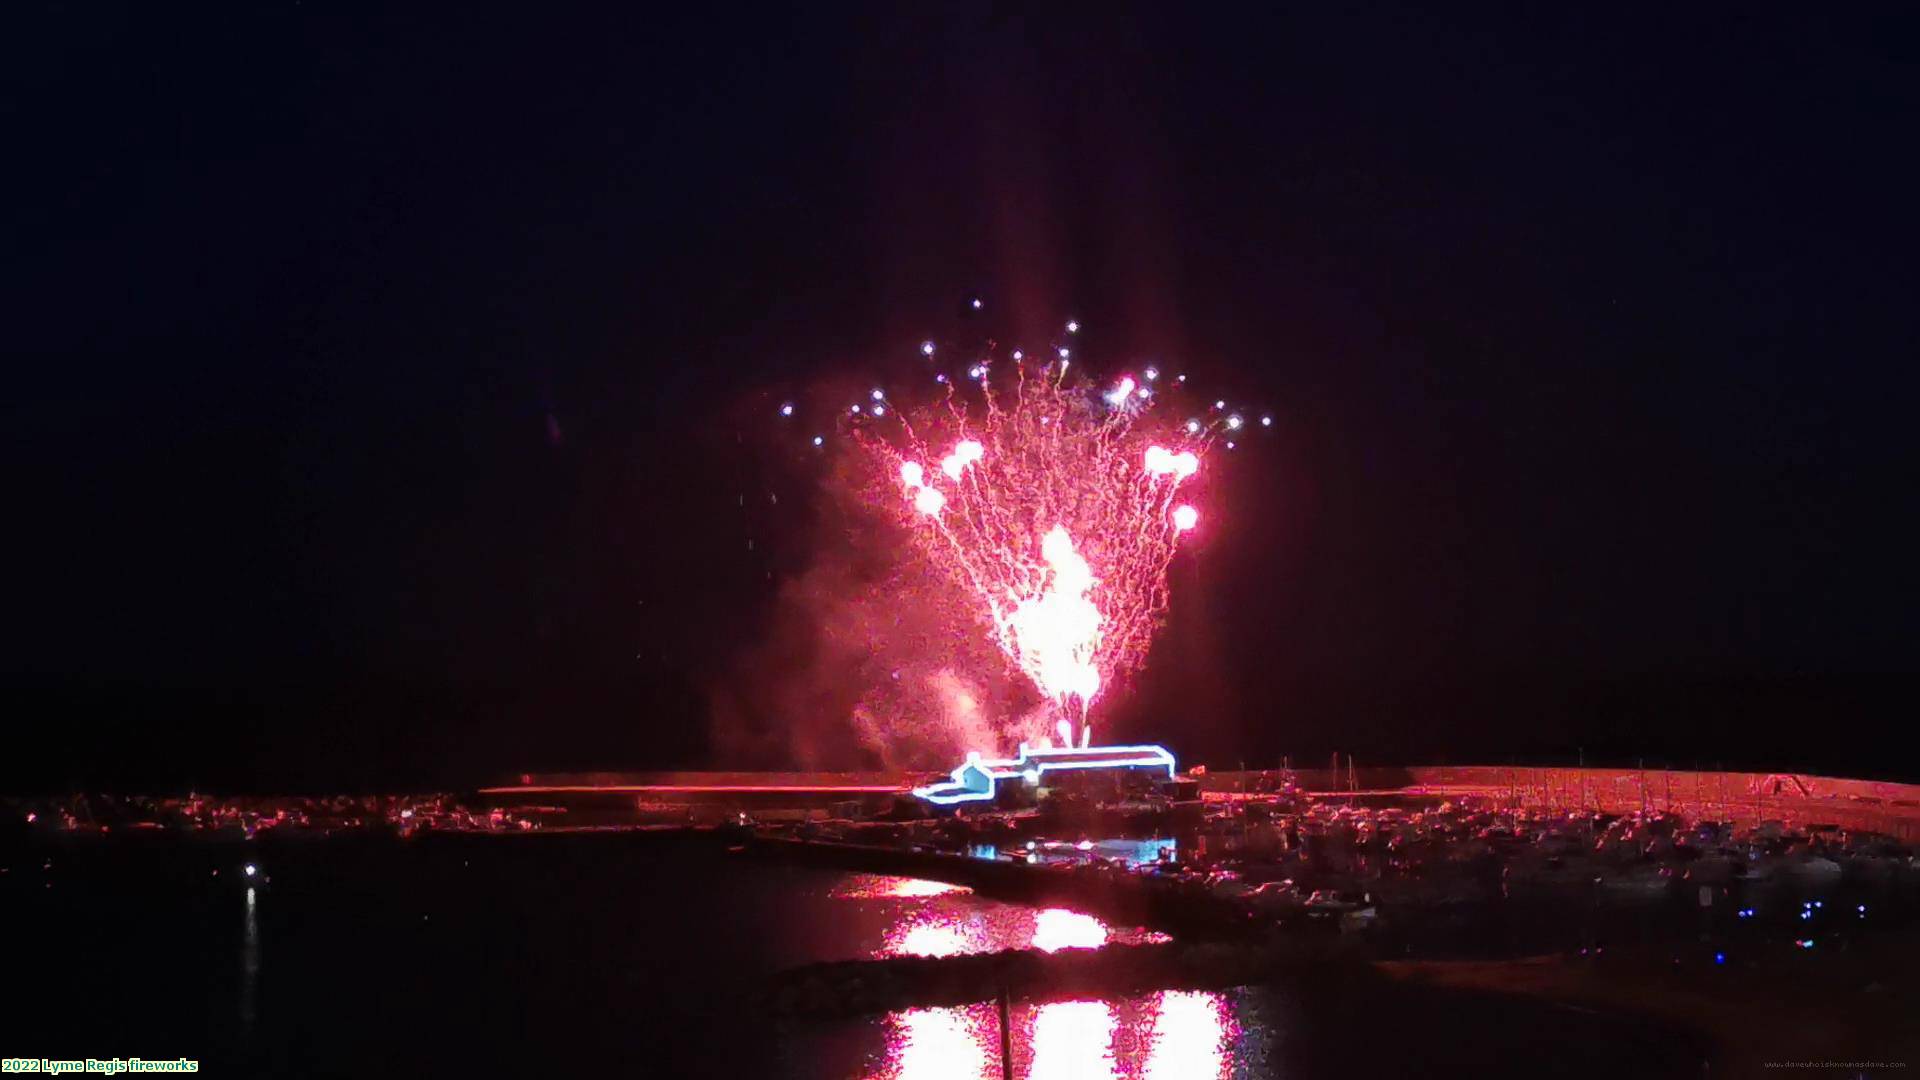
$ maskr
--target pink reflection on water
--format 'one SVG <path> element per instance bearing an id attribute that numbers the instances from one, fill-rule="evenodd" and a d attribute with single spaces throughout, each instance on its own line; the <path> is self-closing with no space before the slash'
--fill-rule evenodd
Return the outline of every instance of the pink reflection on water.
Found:
<path id="1" fill-rule="evenodd" d="M 1036 1004 L 1014 1002 L 1013 1053 L 1017 1076 L 1030 1080 L 1089 1078 L 1096 1080 L 1222 1080 L 1233 1071 L 1242 1033 L 1228 997 L 1210 992 L 1167 991 L 1102 1000 Z M 947 957 L 1029 947 L 1051 953 L 1068 948 L 1099 948 L 1110 942 L 1164 941 L 1164 935 L 1129 927 L 1112 928 L 1093 916 L 1059 908 L 1037 911 L 984 902 L 963 890 L 910 878 L 863 875 L 833 892 L 840 898 L 877 902 L 886 928 L 876 957 L 912 956 Z M 1000 1032 L 996 1007 L 989 1001 L 964 1006 L 907 1009 L 887 1015 L 884 1062 L 869 1080 L 996 1080 L 1000 1075 Z"/>
<path id="2" fill-rule="evenodd" d="M 894 879 L 887 892 L 882 895 L 891 897 L 912 898 L 971 893 L 971 888 L 950 883 L 910 878 Z"/>
<path id="3" fill-rule="evenodd" d="M 990 1053 L 988 1017 L 982 1006 L 913 1009 L 890 1014 L 887 1019 L 887 1061 L 875 1080 L 983 1080 L 1000 1076 L 996 1046 Z"/>
<path id="4" fill-rule="evenodd" d="M 1234 1073 L 1241 1028 L 1227 996 L 1213 992 L 1165 991 L 1140 997 L 1014 1006 L 1013 1053 L 1017 1076 L 1025 1080 L 1225 1080 Z M 868 1080 L 997 1080 L 1000 1074 L 998 1017 L 991 1001 L 953 1008 L 920 1008 L 889 1014 L 886 1019 L 886 1056 L 883 1066 Z"/>
<path id="5" fill-rule="evenodd" d="M 1158 995 L 1157 1009 L 1143 1080 L 1200 1080 L 1227 1076 L 1227 1049 L 1239 1031 L 1225 1000 L 1220 994 L 1200 991 L 1166 991 Z"/>
<path id="6" fill-rule="evenodd" d="M 911 956 L 941 957 L 1029 947 L 1052 953 L 1065 948 L 1101 948 L 1114 933 L 1098 918 L 1064 909 L 1046 909 L 1031 918 L 1019 911 L 957 909 L 935 905 L 920 906 L 899 916 L 886 930 L 883 943 L 873 954 L 878 957 Z"/>
<path id="7" fill-rule="evenodd" d="M 1031 1033 L 1031 1057 L 1026 1080 L 1114 1080 L 1116 1064 L 1113 1043 L 1115 1016 L 1112 1006 L 1100 1001 L 1047 1003 L 1035 1009 Z"/>
<path id="8" fill-rule="evenodd" d="M 1033 947 L 1050 953 L 1065 948 L 1099 948 L 1107 942 L 1108 930 L 1104 923 L 1094 917 L 1058 908 L 1043 910 L 1037 915 L 1031 943 Z"/>
<path id="9" fill-rule="evenodd" d="M 861 900 L 901 898 L 922 898 L 956 894 L 969 894 L 973 891 L 965 886 L 916 878 L 865 874 L 853 874 L 831 893 L 835 898 Z"/>
<path id="10" fill-rule="evenodd" d="M 903 919 L 889 929 L 878 956 L 905 956 L 947 957 L 983 951 L 982 945 L 972 927 L 954 916 L 935 912 L 927 912 Z"/>

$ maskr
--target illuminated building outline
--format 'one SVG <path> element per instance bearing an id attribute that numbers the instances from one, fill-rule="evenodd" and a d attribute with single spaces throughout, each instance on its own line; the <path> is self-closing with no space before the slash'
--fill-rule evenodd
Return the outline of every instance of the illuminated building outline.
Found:
<path id="1" fill-rule="evenodd" d="M 966 761 L 951 772 L 949 782 L 914 788 L 912 792 L 916 797 L 943 806 L 966 802 L 994 800 L 999 781 L 1023 778 L 1036 785 L 1045 772 L 1097 768 L 1164 767 L 1169 780 L 1175 776 L 1175 759 L 1169 751 L 1159 745 L 1105 747 L 1064 747 L 1032 749 L 1022 742 L 1017 758 L 986 761 L 977 750 L 969 752 Z M 1062 757 L 1087 760 L 1049 760 Z"/>

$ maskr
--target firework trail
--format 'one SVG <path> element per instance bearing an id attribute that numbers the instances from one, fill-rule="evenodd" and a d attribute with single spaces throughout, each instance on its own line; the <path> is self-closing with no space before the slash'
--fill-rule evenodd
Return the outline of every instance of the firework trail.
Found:
<path id="1" fill-rule="evenodd" d="M 857 443 L 874 464 L 873 496 L 902 519 L 924 560 L 963 591 L 1002 652 L 1048 698 L 1061 743 L 1091 742 L 1090 707 L 1097 697 L 1139 668 L 1168 603 L 1168 567 L 1182 536 L 1199 525 L 1199 511 L 1184 498 L 1197 486 L 1203 457 L 1216 438 L 1237 433 L 1243 421 L 1219 402 L 1202 417 L 1164 422 L 1154 418 L 1162 383 L 1154 367 L 1101 386 L 1072 371 L 1070 349 L 1057 345 L 1043 364 L 1014 351 L 1009 360 L 997 361 L 990 348 L 958 378 L 936 371 L 937 401 L 901 409 L 880 388 L 848 411 Z M 936 348 L 929 342 L 920 351 L 930 360 Z"/>

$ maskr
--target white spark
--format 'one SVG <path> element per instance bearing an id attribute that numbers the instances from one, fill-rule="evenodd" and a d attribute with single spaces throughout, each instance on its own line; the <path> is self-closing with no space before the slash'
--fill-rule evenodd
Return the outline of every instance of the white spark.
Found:
<path id="1" fill-rule="evenodd" d="M 1184 479 L 1197 472 L 1199 462 L 1196 454 L 1190 451 L 1175 453 L 1167 450 L 1163 447 L 1154 444 L 1147 449 L 1144 456 L 1144 467 L 1148 473 L 1159 475 L 1172 475 L 1179 479 Z"/>
<path id="2" fill-rule="evenodd" d="M 950 479 L 959 480 L 966 466 L 981 459 L 984 454 L 984 447 L 976 440 L 964 440 L 956 445 L 955 450 L 941 461 L 941 469 Z"/>

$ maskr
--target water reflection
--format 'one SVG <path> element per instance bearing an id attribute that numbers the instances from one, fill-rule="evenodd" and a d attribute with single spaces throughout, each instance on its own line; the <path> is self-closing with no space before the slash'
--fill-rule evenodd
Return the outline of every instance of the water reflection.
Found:
<path id="1" fill-rule="evenodd" d="M 1103 1000 L 1041 1004 L 1034 1012 L 1031 1034 L 1030 1064 L 1025 1075 L 1031 1080 L 1113 1080 L 1117 1075 L 1114 1049 L 1115 1015 L 1113 1008 Z"/>
<path id="2" fill-rule="evenodd" d="M 1165 991 L 1150 994 L 1077 1001 L 1012 1004 L 1010 1022 L 1014 1075 L 1025 1080 L 1219 1080 L 1248 1065 L 1242 1031 L 1231 996 L 1213 992 Z M 860 875 L 833 895 L 875 905 L 890 915 L 874 956 L 954 956 L 1016 948 L 1101 948 L 1110 941 L 1137 942 L 1161 938 L 1139 929 L 1109 926 L 1091 915 L 1060 908 L 1035 911 L 983 900 L 968 893 L 910 879 Z M 888 1014 L 884 1019 L 885 1044 L 872 1080 L 996 1080 L 1001 1076 L 999 1019 L 994 1002 L 962 1006 L 917 1008 Z"/>
<path id="3" fill-rule="evenodd" d="M 1195 991 L 1166 991 L 1159 994 L 1149 1052 L 1142 1077 L 1146 1080 L 1198 1080 L 1227 1076 L 1228 1052 L 1239 1035 L 1239 1029 L 1224 998 L 1218 993 Z"/>
<path id="4" fill-rule="evenodd" d="M 1146 996 L 1014 1006 L 1012 1012 L 1014 1075 L 1025 1080 L 1223 1080 L 1248 1064 L 1237 1055 L 1242 1033 L 1227 995 L 1212 992 L 1167 991 Z M 913 1009 L 889 1014 L 885 1020 L 887 1046 L 884 1061 L 871 1080 L 996 1080 L 1000 1077 L 998 1016 L 991 1002 L 959 1007 Z"/>
<path id="5" fill-rule="evenodd" d="M 250 885 L 245 892 L 239 1012 L 243 1025 L 251 1025 L 256 1017 L 256 994 L 260 962 L 260 949 L 257 913 L 256 890 Z"/>
<path id="6" fill-rule="evenodd" d="M 1032 947 L 1051 953 L 1063 948 L 1099 948 L 1107 942 L 1108 933 L 1106 925 L 1096 918 L 1067 910 L 1055 908 L 1042 911 L 1037 915 L 1030 943 Z"/>
<path id="7" fill-rule="evenodd" d="M 860 900 L 902 898 L 921 898 L 948 895 L 968 895 L 973 891 L 968 887 L 949 883 L 916 878 L 869 874 L 850 874 L 844 882 L 832 890 L 831 894 L 834 898 Z"/>
<path id="8" fill-rule="evenodd" d="M 988 1006 L 912 1009 L 887 1016 L 889 1052 L 888 1069 L 879 1075 L 882 1080 L 979 1080 L 1000 1075 L 997 1046 L 989 1040 L 998 1034 L 992 1025 L 997 1022 Z"/>
<path id="9" fill-rule="evenodd" d="M 908 878 L 892 879 L 885 895 L 893 897 L 913 898 L 955 894 L 967 894 L 973 892 L 970 888 L 945 882 Z"/>
<path id="10" fill-rule="evenodd" d="M 922 956 L 943 957 L 1014 949 L 1035 948 L 1050 952 L 1065 948 L 1097 948 L 1111 941 L 1136 943 L 1168 940 L 1164 936 L 1136 928 L 1112 928 L 1094 916 L 1059 908 L 1038 911 L 979 899 L 967 889 L 913 879 L 857 874 L 831 893 L 835 898 L 868 904 L 884 917 L 878 924 L 881 942 L 869 951 L 873 957 Z"/>
<path id="11" fill-rule="evenodd" d="M 976 953 L 984 950 L 977 936 L 967 924 L 950 916 L 928 913 L 901 920 L 889 929 L 885 943 L 876 953 L 880 957 L 903 956 L 943 957 Z"/>

